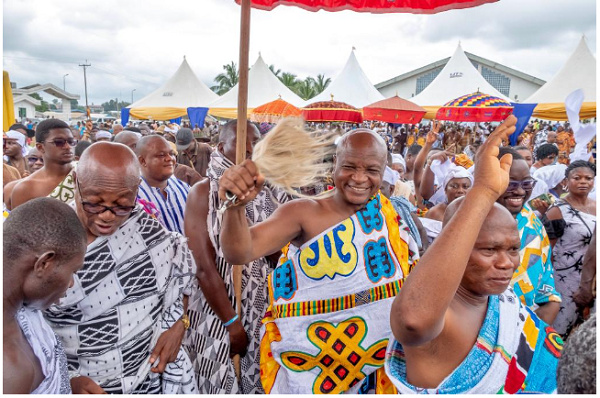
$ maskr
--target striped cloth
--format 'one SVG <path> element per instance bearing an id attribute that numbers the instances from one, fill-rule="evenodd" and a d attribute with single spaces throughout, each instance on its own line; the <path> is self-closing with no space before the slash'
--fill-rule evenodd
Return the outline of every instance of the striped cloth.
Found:
<path id="1" fill-rule="evenodd" d="M 142 199 L 155 204 L 159 211 L 157 217 L 162 224 L 170 231 L 177 232 L 184 234 L 184 219 L 185 203 L 191 186 L 172 176 L 167 181 L 167 186 L 165 190 L 167 194 L 166 199 L 162 194 L 159 188 L 151 187 L 143 177 L 140 184 L 138 194 L 138 199 Z"/>

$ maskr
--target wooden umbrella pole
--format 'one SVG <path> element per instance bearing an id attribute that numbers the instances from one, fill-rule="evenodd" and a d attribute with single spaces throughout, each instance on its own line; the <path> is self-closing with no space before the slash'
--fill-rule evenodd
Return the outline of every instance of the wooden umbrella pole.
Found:
<path id="1" fill-rule="evenodd" d="M 236 152 L 236 164 L 243 162 L 246 156 L 247 118 L 248 86 L 249 50 L 250 24 L 250 0 L 241 0 L 241 7 L 240 49 L 239 58 L 238 104 L 237 113 L 237 129 Z M 241 321 L 242 314 L 241 309 L 242 279 L 242 265 L 235 265 L 233 272 L 233 281 L 238 315 Z M 241 383 L 241 367 L 239 354 L 234 357 L 234 366 L 238 379 Z"/>

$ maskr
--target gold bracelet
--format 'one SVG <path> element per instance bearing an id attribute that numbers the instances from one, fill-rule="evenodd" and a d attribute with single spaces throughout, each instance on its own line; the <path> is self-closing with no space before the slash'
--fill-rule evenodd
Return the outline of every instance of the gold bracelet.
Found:
<path id="1" fill-rule="evenodd" d="M 190 321 L 188 316 L 186 315 L 188 314 L 184 314 L 180 319 L 182 322 L 185 330 L 187 330 L 190 326 Z"/>

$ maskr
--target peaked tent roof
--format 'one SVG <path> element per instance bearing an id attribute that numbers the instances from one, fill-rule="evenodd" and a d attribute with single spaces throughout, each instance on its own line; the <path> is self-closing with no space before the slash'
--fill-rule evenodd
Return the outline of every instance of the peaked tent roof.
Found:
<path id="1" fill-rule="evenodd" d="M 280 98 L 298 107 L 303 105 L 305 101 L 294 93 L 279 80 L 270 69 L 260 55 L 254 65 L 250 69 L 248 75 L 248 114 L 254 108 Z M 237 84 L 222 96 L 213 102 L 209 104 L 210 110 L 210 114 L 221 117 L 230 118 L 237 118 L 236 110 L 238 105 L 238 96 L 239 84 Z"/>
<path id="2" fill-rule="evenodd" d="M 479 92 L 483 93 L 509 101 L 509 99 L 498 91 L 489 83 L 481 75 L 466 56 L 460 44 L 459 44 L 453 55 L 438 75 L 421 93 L 410 99 L 413 102 L 421 106 L 430 107 L 438 107 L 456 98 L 470 93 Z"/>
<path id="3" fill-rule="evenodd" d="M 135 117 L 144 118 L 151 117 L 158 120 L 173 118 L 185 115 L 188 107 L 207 107 L 209 103 L 220 97 L 208 88 L 193 72 L 184 56 L 183 62 L 172 77 L 156 90 L 129 106 L 131 115 Z M 174 113 L 179 113 L 180 115 L 174 117 Z"/>
<path id="4" fill-rule="evenodd" d="M 360 108 L 385 98 L 373 85 L 363 71 L 358 62 L 353 49 L 347 62 L 340 74 L 334 78 L 325 90 L 310 100 L 312 102 L 326 101 L 331 100 L 331 94 L 334 100 L 344 102 L 358 108 Z"/>
<path id="5" fill-rule="evenodd" d="M 596 60 L 590 51 L 587 45 L 584 37 L 582 37 L 577 47 L 563 66 L 554 77 L 523 102 L 528 103 L 564 103 L 567 96 L 577 89 L 583 89 L 586 102 L 596 102 Z"/>

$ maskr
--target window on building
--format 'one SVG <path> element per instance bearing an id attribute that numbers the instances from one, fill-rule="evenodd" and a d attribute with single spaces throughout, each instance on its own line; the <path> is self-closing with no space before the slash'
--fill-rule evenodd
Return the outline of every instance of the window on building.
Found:
<path id="1" fill-rule="evenodd" d="M 25 118 L 27 117 L 26 110 L 26 108 L 20 107 L 18 109 L 18 115 L 20 119 Z"/>
<path id="2" fill-rule="evenodd" d="M 511 79 L 504 75 L 496 72 L 482 65 L 481 71 L 482 75 L 488 83 L 489 83 L 497 90 L 504 95 L 508 97 L 509 96 Z"/>
<path id="3" fill-rule="evenodd" d="M 416 92 L 415 95 L 417 95 L 425 89 L 437 76 L 441 71 L 444 67 L 439 67 L 417 78 L 416 88 Z"/>

